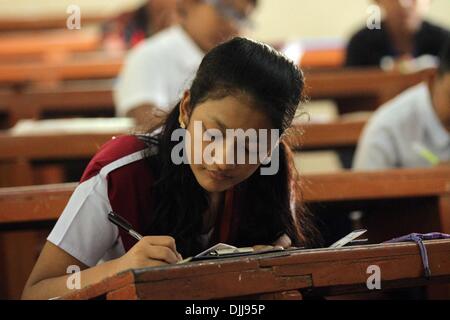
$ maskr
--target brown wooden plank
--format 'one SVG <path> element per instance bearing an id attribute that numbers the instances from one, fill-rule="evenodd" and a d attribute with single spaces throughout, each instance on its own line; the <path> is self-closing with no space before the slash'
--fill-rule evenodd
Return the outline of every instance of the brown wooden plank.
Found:
<path id="1" fill-rule="evenodd" d="M 138 283 L 136 286 L 139 299 L 145 300 L 150 299 L 165 300 L 169 299 L 173 300 L 184 299 L 216 299 L 245 296 L 254 294 L 275 292 L 292 290 L 311 286 L 311 279 L 309 275 L 296 276 L 290 277 L 279 277 L 269 270 L 255 269 L 257 270 L 226 272 L 221 272 L 217 274 L 205 275 L 192 277 L 189 273 L 185 277 L 174 280 L 170 280 L 153 281 L 149 283 Z"/>
<path id="2" fill-rule="evenodd" d="M 379 96 L 383 101 L 388 96 L 392 97 L 409 87 L 424 81 L 429 81 L 435 73 L 433 69 L 407 74 L 399 72 L 385 72 L 375 68 L 349 68 L 332 71 L 326 71 L 306 73 L 306 81 L 307 95 L 316 99 L 320 98 L 325 99 L 344 97 L 355 95 L 374 95 Z"/>
<path id="3" fill-rule="evenodd" d="M 303 175 L 304 186 L 304 199 L 305 203 L 361 200 L 374 199 L 386 199 L 424 197 L 433 197 L 447 199 L 450 192 L 449 186 L 450 170 L 445 168 L 438 168 L 434 169 L 405 169 L 389 170 L 381 172 L 344 172 L 335 174 Z M 77 184 L 72 183 L 66 184 L 43 186 L 31 186 L 0 189 L 0 214 L 3 220 L 8 222 L 23 221 L 30 217 L 30 221 L 46 219 L 57 219 Z M 441 210 L 448 210 L 447 200 L 442 200 Z M 443 216 L 442 222 L 447 225 L 447 216 Z"/>
<path id="4" fill-rule="evenodd" d="M 23 18 L 19 17 L 15 18 L 2 18 L 0 21 L 0 32 L 23 31 L 48 30 L 46 29 L 66 29 L 67 16 L 43 16 L 41 17 L 31 17 Z M 111 17 L 99 15 L 101 16 L 83 16 L 82 21 L 83 25 L 96 24 L 106 20 Z"/>
<path id="5" fill-rule="evenodd" d="M 423 81 L 430 81 L 435 72 L 433 69 L 409 74 L 403 74 L 399 72 L 384 72 L 377 69 L 363 68 L 361 69 L 340 69 L 336 71 L 324 71 L 306 72 L 306 85 L 307 94 L 312 100 L 323 99 L 332 99 L 353 97 L 357 99 L 367 97 L 373 98 L 377 103 L 372 110 L 384 102 L 394 97 L 401 92 L 410 87 Z M 0 65 L 0 83 L 22 83 L 26 82 L 56 79 L 57 80 L 115 78 L 122 67 L 124 57 L 120 55 L 109 55 L 105 53 L 96 53 L 94 54 L 79 54 L 75 57 L 69 57 L 60 61 L 18 63 L 6 65 Z"/>
<path id="6" fill-rule="evenodd" d="M 134 283 L 134 276 L 132 271 L 127 271 L 106 279 L 98 283 L 84 288 L 80 290 L 75 290 L 71 293 L 60 298 L 62 299 L 77 300 L 100 299 L 105 299 L 108 293 L 127 286 Z"/>
<path id="7" fill-rule="evenodd" d="M 35 58 L 44 58 L 45 55 L 64 52 L 74 52 L 93 51 L 98 49 L 101 43 L 101 39 L 100 34 L 92 32 L 87 32 L 75 30 L 60 30 L 53 31 L 21 33 L 17 32 L 5 34 L 0 34 L 0 59 L 16 58 L 22 56 L 31 56 Z"/>
<path id="8" fill-rule="evenodd" d="M 369 199 L 385 198 L 430 196 L 438 194 L 446 194 L 450 192 L 450 168 L 426 169 L 398 169 L 385 171 L 367 172 L 343 172 L 332 174 L 323 174 L 303 175 L 304 195 L 304 200 L 308 202 L 331 201 Z"/>
<path id="9" fill-rule="evenodd" d="M 91 158 L 98 150 L 101 146 L 115 136 L 123 134 L 122 132 L 110 132 L 112 133 L 89 134 L 69 134 L 59 135 L 55 134 L 41 135 L 20 135 L 14 136 L 6 134 L 0 134 L 0 161 L 3 160 L 19 158 L 25 158 L 30 160 L 49 159 Z"/>
<path id="10" fill-rule="evenodd" d="M 77 183 L 71 183 L 69 184 L 28 187 L 20 187 L 0 189 L 0 223 L 6 223 L 35 222 L 49 220 L 56 220 L 62 212 L 75 188 Z"/>
<path id="11" fill-rule="evenodd" d="M 426 285 L 435 281 L 450 282 L 450 240 L 426 241 L 432 275 L 430 281 L 424 278 L 418 246 L 414 243 L 394 244 L 385 244 L 338 249 L 328 249 L 310 250 L 276 258 L 267 258 L 258 256 L 215 262 L 218 267 L 211 269 L 211 264 L 194 263 L 183 266 L 175 265 L 162 268 L 151 268 L 144 270 L 134 271 L 137 296 L 140 299 L 202 299 L 229 298 L 259 294 L 265 294 L 299 289 L 309 295 L 316 290 L 333 294 L 367 291 L 366 282 L 368 278 L 367 267 L 376 264 L 381 268 L 382 289 L 407 286 Z M 102 283 L 97 290 L 95 285 L 67 298 L 86 298 L 97 297 L 105 292 L 106 284 Z M 115 285 L 111 298 L 129 298 L 134 289 L 133 283 L 125 283 L 120 286 Z M 244 269 L 233 271 L 222 271 L 220 266 L 228 263 L 238 267 L 240 263 Z M 170 276 L 176 270 L 182 270 L 184 276 L 175 278 Z M 247 269 L 249 261 L 258 261 L 257 265 L 252 269 Z M 109 281 L 117 282 L 113 277 Z"/>
<path id="12" fill-rule="evenodd" d="M 36 82 L 54 80 L 98 79 L 104 79 L 115 78 L 121 69 L 123 62 L 122 56 L 111 55 L 102 54 L 77 55 L 76 58 L 70 58 L 59 61 L 50 61 L 46 63 L 38 62 L 25 62 L 13 64 L 0 65 L 0 83 L 13 84 L 21 84 L 32 81 Z"/>
<path id="13" fill-rule="evenodd" d="M 339 147 L 352 146 L 356 146 L 363 129 L 367 121 L 348 121 L 338 120 L 338 121 L 327 123 L 317 123 L 299 124 L 294 127 L 292 134 L 287 135 L 287 141 L 292 149 L 300 150 L 321 149 L 329 148 L 334 149 Z"/>
<path id="14" fill-rule="evenodd" d="M 138 296 L 136 286 L 135 284 L 129 284 L 125 286 L 116 290 L 111 291 L 107 293 L 106 298 L 108 300 L 137 300 Z"/>

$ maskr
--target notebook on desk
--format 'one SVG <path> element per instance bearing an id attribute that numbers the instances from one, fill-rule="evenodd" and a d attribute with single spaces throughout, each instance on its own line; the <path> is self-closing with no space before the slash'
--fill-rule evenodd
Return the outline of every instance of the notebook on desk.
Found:
<path id="1" fill-rule="evenodd" d="M 286 249 L 279 247 L 266 246 L 269 248 L 258 250 L 252 247 L 246 247 L 240 248 L 223 243 L 219 243 L 196 255 L 180 261 L 179 264 L 196 261 L 220 259 L 258 255 L 262 255 L 272 253 L 279 253 L 288 255 L 294 252 L 307 249 L 304 247 L 293 247 Z M 342 247 L 352 242 L 363 234 L 368 231 L 364 229 L 353 231 L 330 246 L 329 248 L 334 249 Z"/>

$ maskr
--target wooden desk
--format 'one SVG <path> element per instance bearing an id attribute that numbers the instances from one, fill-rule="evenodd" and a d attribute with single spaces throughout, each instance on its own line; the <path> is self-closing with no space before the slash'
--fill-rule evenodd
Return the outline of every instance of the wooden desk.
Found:
<path id="1" fill-rule="evenodd" d="M 43 17 L 23 18 L 4 18 L 0 19 L 0 32 L 23 31 L 34 31 L 38 30 L 59 29 L 66 29 L 67 16 L 58 17 L 56 16 L 52 17 L 47 16 Z M 110 17 L 104 16 L 82 16 L 82 26 L 90 24 L 96 24 L 104 21 Z"/>
<path id="2" fill-rule="evenodd" d="M 409 74 L 402 74 L 398 72 L 386 72 L 370 68 L 368 69 L 340 69 L 333 71 L 309 71 L 305 73 L 306 81 L 307 95 L 313 100 L 328 99 L 337 100 L 340 113 L 345 113 L 364 110 L 374 110 L 383 103 L 391 99 L 406 89 L 423 81 L 429 81 L 436 71 L 430 70 Z M 3 66 L 0 65 L 0 83 L 21 85 L 32 82 L 69 80 L 73 79 L 84 80 L 115 78 L 122 67 L 122 56 L 110 56 L 100 53 L 95 54 L 80 54 L 75 58 L 70 58 L 60 61 L 44 63 L 21 63 Z M 51 88 L 57 93 L 72 90 L 63 86 Z M 86 92 L 92 91 L 96 86 L 95 81 L 85 87 Z M 95 105 L 95 95 L 91 95 L 89 105 Z M 101 90 L 105 90 L 105 86 L 101 84 Z M 82 86 L 74 90 L 82 91 Z M 112 86 L 108 89 L 112 91 Z"/>
<path id="3" fill-rule="evenodd" d="M 436 71 L 432 69 L 410 74 L 403 74 L 399 72 L 384 72 L 378 69 L 366 68 L 347 68 L 328 71 L 323 71 L 306 73 L 306 81 L 307 95 L 313 99 L 335 99 L 338 103 L 340 113 L 345 113 L 363 110 L 374 110 L 408 88 L 423 81 L 430 82 Z"/>
<path id="4" fill-rule="evenodd" d="M 402 169 L 372 172 L 344 172 L 336 174 L 308 175 L 303 177 L 304 191 L 304 198 L 311 212 L 327 221 L 337 214 L 347 215 L 351 212 L 358 212 L 362 217 L 355 222 L 357 228 L 362 227 L 369 229 L 367 235 L 371 243 L 378 243 L 405 233 L 420 232 L 424 233 L 434 231 L 450 233 L 450 168 L 435 168 L 433 169 Z M 330 234 L 334 232 L 333 226 L 328 226 Z"/>
<path id="5" fill-rule="evenodd" d="M 109 133 L 85 134 L 66 134 L 60 135 L 56 134 L 46 135 L 18 136 L 13 136 L 6 134 L 0 134 L 0 170 L 2 178 L 0 181 L 0 185 L 7 186 L 15 186 L 51 183 L 65 182 L 64 173 L 64 166 L 60 164 L 52 164 L 46 178 L 37 178 L 39 174 L 32 162 L 39 161 L 48 161 L 81 160 L 88 161 L 98 150 L 102 145 L 114 136 L 118 134 L 122 134 L 125 132 L 113 132 Z M 81 177 L 82 171 L 79 173 Z"/>
<path id="6" fill-rule="evenodd" d="M 104 143 L 108 141 L 111 137 L 126 134 L 126 132 L 114 131 L 116 132 L 102 133 L 70 134 L 64 133 L 58 134 L 20 135 L 16 136 L 6 133 L 0 134 L 0 172 L 3 168 L 3 179 L 0 179 L 0 186 L 14 186 L 66 182 L 63 180 L 39 181 L 33 178 L 34 174 L 33 161 L 46 161 L 75 159 L 90 159 Z M 293 131 L 288 140 L 293 149 L 300 150 L 335 149 L 341 147 L 355 146 L 365 123 L 364 121 L 350 122 L 340 121 L 335 123 L 325 124 L 311 124 L 303 125 Z M 69 98 L 64 103 L 69 107 L 71 102 Z M 77 93 L 72 96 L 75 103 Z M 49 100 L 48 106 L 54 101 Z"/>
<path id="7" fill-rule="evenodd" d="M 412 287 L 427 285 L 434 283 L 450 283 L 450 241 L 431 241 L 426 243 L 432 275 L 429 280 L 425 279 L 418 246 L 414 244 L 377 245 L 356 247 L 336 250 L 311 250 L 286 256 L 269 255 L 250 258 L 223 260 L 219 262 L 200 262 L 182 265 L 127 271 L 99 283 L 67 295 L 63 299 L 106 299 L 110 300 L 125 299 L 135 300 L 158 299 L 196 299 L 259 298 L 261 294 L 266 298 L 293 298 L 292 290 L 299 290 L 301 294 L 295 297 L 301 300 L 302 296 L 323 295 L 329 296 L 353 293 L 369 293 L 366 283 L 369 275 L 366 271 L 369 266 L 376 265 L 381 268 L 381 289 L 385 290 L 393 288 Z M 288 292 L 292 294 L 282 294 Z"/>
<path id="8" fill-rule="evenodd" d="M 345 61 L 345 55 L 346 53 L 344 48 L 335 48 L 337 49 L 315 50 L 307 50 L 303 55 L 300 60 L 299 64 L 301 68 L 307 70 L 311 68 L 341 68 Z"/>
<path id="9" fill-rule="evenodd" d="M 101 42 L 100 34 L 96 32 L 92 32 L 61 30 L 56 31 L 37 32 L 21 33 L 17 32 L 6 34 L 0 34 L 0 54 L 1 64 L 5 63 L 5 58 L 12 62 L 15 59 L 28 57 L 29 58 L 45 60 L 49 56 L 53 56 L 57 54 L 88 51 L 94 51 L 99 49 Z"/>
<path id="10" fill-rule="evenodd" d="M 10 85 L 23 86 L 29 83 L 34 83 L 44 82 L 53 83 L 64 80 L 110 79 L 117 76 L 122 66 L 123 60 L 123 55 L 110 55 L 102 52 L 71 55 L 64 59 L 58 60 L 58 59 L 45 62 L 40 61 L 22 62 L 14 64 L 4 64 L 0 65 L 0 85 Z"/>
<path id="11" fill-rule="evenodd" d="M 409 201 L 414 198 L 433 199 L 437 201 L 434 209 L 424 213 L 427 218 L 431 218 L 433 214 L 437 214 L 441 224 L 440 231 L 450 233 L 450 168 L 435 168 L 431 169 L 399 169 L 374 172 L 347 172 L 328 174 L 303 175 L 303 199 L 306 204 L 315 204 L 328 205 L 351 202 L 356 203 L 367 201 L 380 201 Z M 30 221 L 56 220 L 64 208 L 77 183 L 63 183 L 63 184 L 0 188 L 0 223 L 14 223 Z M 412 218 L 412 210 L 406 212 Z M 33 220 L 28 220 L 31 215 Z M 31 214 L 29 208 L 33 208 Z M 379 239 L 383 241 L 388 239 Z"/>
<path id="12" fill-rule="evenodd" d="M 378 243 L 400 235 L 416 232 L 442 231 L 450 234 L 450 169 L 438 168 L 434 169 L 392 170 L 381 172 L 346 172 L 338 174 L 331 174 L 303 176 L 304 192 L 304 201 L 315 216 L 345 216 L 351 211 L 359 210 L 365 213 L 359 226 L 368 228 L 368 238 L 373 243 Z M 59 217 L 77 184 L 75 183 L 42 186 L 32 186 L 0 189 L 0 227 L 12 230 L 19 228 L 31 230 L 42 229 L 42 223 L 55 221 Z M 20 292 L 35 260 L 29 253 L 30 247 L 37 247 L 44 242 L 48 229 L 42 231 L 21 236 L 20 241 L 16 242 L 3 238 L 5 257 L 14 256 L 8 265 L 6 257 L 4 269 L 9 270 L 7 279 L 3 279 L 13 293 Z M 10 273 L 18 274 L 15 281 Z M 21 260 L 23 256 L 22 268 L 18 267 Z M 435 298 L 440 294 L 434 294 Z"/>
<path id="13" fill-rule="evenodd" d="M 20 119 L 43 119 L 49 114 L 53 114 L 60 117 L 68 116 L 81 117 L 87 117 L 100 115 L 104 117 L 113 117 L 115 114 L 112 89 L 113 85 L 113 81 L 109 80 L 97 80 L 95 81 L 79 81 L 47 87 L 42 87 L 36 86 L 25 89 L 19 93 L 10 90 L 3 93 L 0 92 L 1 103 L 0 107 L 7 118 L 7 127 L 13 127 Z"/>
<path id="14" fill-rule="evenodd" d="M 296 127 L 292 134 L 287 137 L 288 142 L 294 150 L 299 150 L 334 149 L 342 147 L 355 147 L 366 124 L 365 120 L 348 121 L 346 120 L 340 120 L 328 123 L 314 123 L 300 124 Z"/>

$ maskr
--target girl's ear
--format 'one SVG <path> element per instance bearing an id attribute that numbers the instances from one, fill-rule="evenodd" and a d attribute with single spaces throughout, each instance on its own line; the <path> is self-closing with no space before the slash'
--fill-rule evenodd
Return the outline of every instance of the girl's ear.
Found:
<path id="1" fill-rule="evenodd" d="M 180 114 L 179 118 L 180 126 L 186 128 L 188 126 L 191 114 L 190 95 L 190 90 L 189 92 L 188 90 L 184 92 L 183 97 L 181 100 L 179 108 L 180 108 L 179 113 Z"/>

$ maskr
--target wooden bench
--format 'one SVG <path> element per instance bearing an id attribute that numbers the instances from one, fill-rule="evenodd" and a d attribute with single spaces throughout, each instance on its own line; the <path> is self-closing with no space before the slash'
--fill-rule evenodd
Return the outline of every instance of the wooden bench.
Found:
<path id="1" fill-rule="evenodd" d="M 112 132 L 110 133 L 86 134 L 42 135 L 22 136 L 0 135 L 0 170 L 1 174 L 0 185 L 7 186 L 14 186 L 40 184 L 48 182 L 54 183 L 67 181 L 64 176 L 64 166 L 60 164 L 50 164 L 47 178 L 45 178 L 45 163 L 68 160 L 87 161 L 92 157 L 103 144 L 113 137 L 116 133 Z M 40 161 L 44 163 L 44 177 L 38 179 L 39 171 L 34 164 L 35 161 Z"/>
<path id="2" fill-rule="evenodd" d="M 123 58 L 122 54 L 108 54 L 104 52 L 89 52 L 85 53 L 72 54 L 62 59 L 56 59 L 44 62 L 40 61 L 32 61 L 4 64 L 0 64 L 0 85 L 9 86 L 23 87 L 31 83 L 39 83 L 56 84 L 61 81 L 66 80 L 77 80 L 108 79 L 115 78 L 118 74 L 122 67 L 123 62 Z"/>
<path id="3" fill-rule="evenodd" d="M 17 17 L 13 18 L 5 18 L 0 19 L 0 32 L 4 33 L 14 31 L 20 31 L 27 32 L 40 30 L 63 29 L 67 28 L 66 24 L 68 15 L 66 16 L 44 16 L 25 18 L 21 18 Z M 109 18 L 110 17 L 104 16 L 93 16 L 95 15 L 87 16 L 83 15 L 82 20 L 82 26 L 93 24 L 97 24 Z"/>
<path id="4" fill-rule="evenodd" d="M 61 117 L 74 116 L 85 117 L 102 115 L 103 116 L 113 117 L 115 114 L 112 88 L 114 83 L 110 80 L 98 80 L 96 81 L 78 81 L 70 84 L 45 87 L 33 87 L 26 89 L 21 92 L 8 91 L 0 92 L 0 96 L 2 101 L 0 106 L 3 112 L 6 116 L 5 127 L 13 127 L 20 119 L 45 119 L 49 114 Z"/>
<path id="5" fill-rule="evenodd" d="M 333 71 L 309 71 L 305 73 L 306 79 L 306 94 L 312 100 L 330 99 L 338 101 L 339 113 L 345 113 L 364 110 L 374 110 L 385 102 L 391 99 L 406 89 L 423 81 L 430 82 L 436 71 L 429 70 L 408 74 L 404 74 L 397 72 L 386 72 L 370 68 L 368 69 L 340 69 Z M 3 66 L 0 65 L 0 84 L 12 84 L 21 85 L 46 81 L 52 83 L 63 80 L 87 80 L 116 78 L 122 66 L 122 56 L 108 55 L 100 53 L 95 54 L 79 54 L 77 59 L 70 58 L 60 61 L 44 63 L 21 63 Z M 96 82 L 91 82 L 83 88 L 88 96 L 79 104 L 87 103 L 92 108 L 96 105 L 95 99 Z M 57 97 L 66 91 L 77 90 L 80 94 L 84 91 L 82 86 L 72 89 L 68 86 L 61 85 L 51 88 Z M 99 83 L 99 89 L 102 93 L 106 90 L 104 83 Z M 112 84 L 108 90 L 112 91 Z M 32 94 L 39 94 L 36 90 Z M 113 109 L 112 102 L 109 108 Z M 46 95 L 52 91 L 47 90 Z"/>
<path id="6" fill-rule="evenodd" d="M 381 290 L 397 288 L 425 286 L 435 283 L 450 283 L 450 241 L 426 241 L 432 275 L 430 279 L 425 278 L 418 246 L 414 244 L 386 244 L 338 249 L 329 249 L 309 250 L 288 255 L 280 254 L 271 254 L 245 258 L 186 264 L 126 271 L 103 281 L 67 295 L 63 299 L 151 300 L 166 299 L 227 299 L 231 298 L 264 299 L 299 299 L 316 295 L 329 296 L 353 293 L 370 293 L 366 283 L 370 275 L 367 271 L 370 266 L 380 266 Z"/>
<path id="7" fill-rule="evenodd" d="M 435 74 L 435 70 L 431 69 L 413 73 L 405 74 L 398 72 L 385 72 L 378 69 L 366 68 L 345 68 L 335 70 L 314 72 L 306 73 L 306 81 L 307 95 L 315 100 L 322 99 L 333 99 L 337 101 L 340 113 L 345 113 L 363 110 L 374 110 L 384 103 L 388 101 L 408 88 L 421 82 L 431 82 Z"/>
<path id="8" fill-rule="evenodd" d="M 32 165 L 34 161 L 53 161 L 90 159 L 102 145 L 114 136 L 126 134 L 122 131 L 112 131 L 105 133 L 80 133 L 72 134 L 63 132 L 59 133 L 32 135 L 14 135 L 7 133 L 0 133 L 0 173 L 3 167 L 3 179 L 0 179 L 0 186 L 14 186 L 38 184 L 64 182 L 66 180 L 38 181 L 33 178 L 35 169 Z M 355 147 L 365 123 L 364 121 L 339 121 L 334 123 L 315 124 L 311 123 L 300 126 L 291 133 L 288 140 L 293 149 L 305 151 L 330 148 L 335 149 L 342 147 Z"/>
<path id="9" fill-rule="evenodd" d="M 94 51 L 99 49 L 101 44 L 101 38 L 99 32 L 89 32 L 74 30 L 59 30 L 55 31 L 20 33 L 19 32 L 4 34 L 0 34 L 0 57 L 2 65 L 7 62 L 19 61 L 29 59 L 46 61 L 44 60 L 54 58 L 58 55 L 63 55 L 78 52 Z"/>
<path id="10" fill-rule="evenodd" d="M 416 214 L 421 214 L 420 219 L 426 218 L 431 220 L 435 230 L 450 233 L 450 168 L 440 167 L 428 169 L 398 169 L 370 172 L 347 172 L 328 174 L 305 175 L 302 177 L 303 183 L 303 201 L 309 205 L 320 204 L 320 206 L 356 203 L 356 208 L 365 202 L 370 204 L 379 203 L 385 205 L 390 201 L 399 203 L 404 206 L 406 216 L 410 218 L 412 223 Z M 63 184 L 31 186 L 4 188 L 0 189 L 0 224 L 53 220 L 58 219 L 77 183 L 65 183 Z M 428 200 L 424 207 L 415 207 L 411 205 L 413 199 L 421 199 Z M 402 229 L 405 225 L 393 225 L 392 229 L 397 230 Z M 429 225 L 419 222 L 418 226 L 421 230 Z M 377 214 L 385 215 L 387 207 Z M 377 241 L 383 241 L 388 239 L 373 239 Z M 396 232 L 389 236 L 397 236 Z"/>

